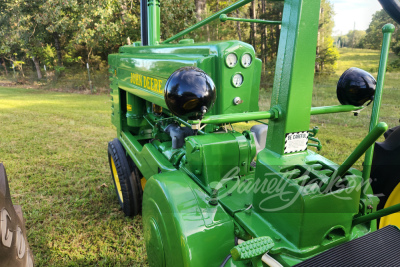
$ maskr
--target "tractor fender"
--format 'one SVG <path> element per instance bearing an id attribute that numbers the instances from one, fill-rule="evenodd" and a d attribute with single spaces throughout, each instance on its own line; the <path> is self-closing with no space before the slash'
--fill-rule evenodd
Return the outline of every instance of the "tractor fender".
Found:
<path id="1" fill-rule="evenodd" d="M 234 246 L 234 224 L 232 219 L 219 204 L 213 206 L 209 204 L 210 197 L 189 177 L 181 171 L 174 171 L 154 175 L 147 182 L 144 191 L 142 213 L 144 236 L 150 266 L 219 266 Z"/>

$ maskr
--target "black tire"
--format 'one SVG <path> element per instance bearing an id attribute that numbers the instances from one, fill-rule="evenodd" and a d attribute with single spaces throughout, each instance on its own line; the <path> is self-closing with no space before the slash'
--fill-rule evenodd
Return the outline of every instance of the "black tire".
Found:
<path id="1" fill-rule="evenodd" d="M 131 159 L 126 156 L 126 153 L 122 145 L 119 140 L 116 138 L 108 144 L 108 156 L 111 173 L 119 203 L 126 216 L 135 216 L 139 214 L 141 210 L 142 198 L 142 192 L 140 182 L 140 173 L 139 171 Z M 132 164 L 128 164 L 130 160 Z"/>
<path id="2" fill-rule="evenodd" d="M 384 208 L 389 198 L 393 191 L 400 182 L 400 127 L 394 127 L 386 132 L 385 135 L 386 140 L 383 142 L 376 142 L 375 145 L 373 161 L 371 171 L 371 186 L 374 194 L 378 196 L 380 200 L 377 209 L 379 210 Z"/>
<path id="3" fill-rule="evenodd" d="M 142 179 L 146 180 L 143 176 L 139 169 L 138 169 L 136 165 L 133 161 L 129 156 L 127 156 L 128 164 L 130 168 L 132 179 L 135 178 L 136 183 L 138 190 L 140 198 L 139 200 L 140 204 L 140 213 L 141 211 L 143 195 L 143 191 L 144 189 L 142 186 Z"/>

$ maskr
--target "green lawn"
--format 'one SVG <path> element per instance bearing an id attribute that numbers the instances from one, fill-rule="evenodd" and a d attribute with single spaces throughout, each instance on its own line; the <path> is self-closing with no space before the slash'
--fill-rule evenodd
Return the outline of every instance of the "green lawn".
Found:
<path id="1" fill-rule="evenodd" d="M 313 116 L 311 126 L 319 126 L 320 130 L 318 136 L 324 146 L 321 154 L 334 161 L 339 163 L 343 162 L 346 158 L 354 149 L 360 141 L 368 132 L 370 118 L 372 107 L 372 103 L 356 117 L 348 113 Z M 368 70 L 377 70 L 379 62 L 380 52 L 372 50 L 352 49 L 345 48 L 340 50 L 340 58 L 338 62 L 338 68 L 335 74 L 328 77 L 316 77 L 313 95 L 313 106 L 335 105 L 340 104 L 336 96 L 336 85 L 341 74 L 347 69 L 351 67 L 356 67 Z M 400 73 L 387 73 L 385 81 L 385 85 L 383 93 L 380 120 L 386 122 L 391 127 L 399 125 L 400 111 Z M 389 62 L 397 58 L 395 54 L 390 54 L 389 58 Z M 377 72 L 370 72 L 376 78 Z M 362 164 L 362 159 L 359 159 L 358 165 Z"/>
<path id="2" fill-rule="evenodd" d="M 119 208 L 110 176 L 107 159 L 107 142 L 115 138 L 115 131 L 110 122 L 110 112 L 109 95 L 88 95 L 51 92 L 41 90 L 0 87 L 0 161 L 5 164 L 8 174 L 14 203 L 22 204 L 28 232 L 28 239 L 34 254 L 37 266 L 134 266 L 147 265 L 141 226 L 141 218 L 125 218 Z M 322 115 L 313 117 L 311 126 L 320 126 L 319 137 L 323 145 L 321 154 L 339 163 L 343 161 L 366 134 L 371 110 L 371 105 L 357 117 L 348 114 Z M 339 104 L 336 98 L 336 83 L 342 72 L 350 66 L 372 69 L 378 65 L 379 55 L 378 51 L 342 49 L 337 73 L 330 77 L 316 77 L 313 99 L 314 106 Z M 392 127 L 397 125 L 400 117 L 400 73 L 388 73 L 383 100 L 381 121 L 385 121 Z M 263 110 L 268 108 L 271 89 L 261 91 L 260 105 Z M 238 129 L 248 128 L 250 124 L 241 123 L 234 126 Z"/>
<path id="3" fill-rule="evenodd" d="M 22 204 L 28 232 L 28 239 L 34 254 L 37 266 L 114 266 L 141 265 L 146 259 L 141 231 L 141 221 L 139 217 L 134 219 L 126 218 L 119 210 L 110 175 L 107 159 L 107 142 L 115 137 L 115 132 L 110 122 L 110 110 L 109 97 L 105 95 L 96 96 L 48 92 L 37 90 L 10 88 L 0 88 L 0 126 L 1 131 L 0 148 L 0 161 L 4 163 L 7 171 L 14 203 Z"/>

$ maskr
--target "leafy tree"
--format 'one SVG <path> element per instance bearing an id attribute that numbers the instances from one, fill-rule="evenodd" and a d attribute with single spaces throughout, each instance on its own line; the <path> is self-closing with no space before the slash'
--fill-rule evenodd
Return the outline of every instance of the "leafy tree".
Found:
<path id="1" fill-rule="evenodd" d="M 257 31 L 260 37 L 260 43 L 259 47 L 260 56 L 264 64 L 264 70 L 265 70 L 270 60 L 274 65 L 278 49 L 280 33 L 280 25 L 268 25 L 262 24 L 257 26 Z M 266 1 L 261 1 L 261 9 L 259 6 L 259 18 L 266 20 L 275 20 L 277 21 L 282 20 L 283 3 L 269 3 Z"/>
<path id="2" fill-rule="evenodd" d="M 23 61 L 17 60 L 23 56 L 23 51 L 25 43 L 23 39 L 24 29 L 24 24 L 30 18 L 25 16 L 23 7 L 22 9 L 21 6 L 22 2 L 18 1 L 4 0 L 0 6 L 0 25 L 2 25 L 0 32 L 0 54 L 3 62 L 8 61 L 14 66 L 18 66 L 18 68 L 22 69 Z"/>
<path id="3" fill-rule="evenodd" d="M 7 1 L 1 6 L 2 12 L 0 13 L 1 19 L 5 21 L 3 29 L 2 48 L 0 53 L 3 53 L 3 58 L 7 59 L 23 73 L 22 67 L 26 62 L 16 59 L 19 58 L 32 59 L 33 62 L 36 69 L 38 78 L 42 78 L 39 61 L 42 57 L 44 44 L 47 41 L 45 28 L 36 22 L 35 18 L 39 12 L 40 1 Z"/>
<path id="4" fill-rule="evenodd" d="M 333 43 L 332 32 L 334 25 L 333 18 L 334 12 L 331 4 L 329 0 L 321 0 L 321 10 L 319 22 L 317 52 L 315 69 L 316 73 L 326 72 L 328 73 L 332 72 L 335 68 L 337 59 L 339 58 L 339 54 L 336 48 Z"/>
<path id="5" fill-rule="evenodd" d="M 366 34 L 366 32 L 361 30 L 350 30 L 346 35 L 338 36 L 336 42 L 339 47 L 339 41 L 340 43 L 340 47 L 346 47 L 359 48 L 363 48 L 363 41 Z"/>
<path id="6" fill-rule="evenodd" d="M 395 53 L 399 53 L 400 51 L 399 25 L 383 10 L 379 10 L 373 15 L 372 20 L 367 30 L 366 29 L 366 34 L 362 41 L 362 47 L 370 49 L 380 49 L 382 42 L 383 35 L 382 32 L 382 28 L 385 24 L 390 23 L 394 24 L 396 27 L 396 29 L 392 36 L 392 40 L 391 47 Z"/>
<path id="7" fill-rule="evenodd" d="M 319 54 L 316 60 L 316 64 L 319 64 L 320 68 L 320 72 L 331 73 L 333 72 L 336 67 L 336 63 L 339 58 L 339 54 L 337 49 L 334 45 L 334 39 L 330 36 L 325 38 L 324 42 L 320 47 Z"/>
<path id="8" fill-rule="evenodd" d="M 343 47 L 347 47 L 349 43 L 349 39 L 347 35 L 340 35 L 342 36 L 338 36 L 335 38 L 336 46 L 340 48 Z"/>
<path id="9" fill-rule="evenodd" d="M 170 0 L 166 1 L 161 1 L 161 39 L 165 40 L 171 37 L 181 31 L 193 25 L 198 21 L 202 20 L 206 17 L 205 0 L 200 1 L 200 0 L 193 1 L 179 0 Z M 193 38 L 198 39 L 199 32 L 198 31 L 193 34 L 189 34 L 183 38 Z M 202 35 L 202 31 L 200 31 L 200 35 Z"/>
<path id="10" fill-rule="evenodd" d="M 129 40 L 136 41 L 141 40 L 140 25 L 140 1 L 130 0 L 106 0 L 100 1 L 86 0 L 0 0 L 0 64 L 6 73 L 7 68 L 13 64 L 21 69 L 31 63 L 36 69 L 38 79 L 42 77 L 41 66 L 46 65 L 48 69 L 61 70 L 65 67 L 82 67 L 89 61 L 92 67 L 99 69 L 106 68 L 108 54 L 117 52 L 119 47 L 129 43 Z M 222 23 L 218 20 L 182 38 L 192 38 L 196 41 L 208 41 L 238 39 L 249 43 L 253 45 L 258 55 L 269 69 L 268 65 L 274 63 L 278 47 L 280 27 L 275 25 L 259 25 L 229 21 Z M 165 40 L 173 35 L 235 2 L 237 0 L 193 0 L 189 1 L 181 0 L 161 0 L 161 40 Z M 320 24 L 320 33 L 319 52 L 317 56 L 318 65 L 321 71 L 326 66 L 332 65 L 336 58 L 330 37 L 332 29 L 332 11 L 328 0 L 323 0 L 323 6 L 325 11 Z M 246 18 L 258 18 L 272 20 L 281 20 L 283 2 L 272 2 L 265 0 L 256 0 L 228 15 L 233 17 Z"/>
<path id="11" fill-rule="evenodd" d="M 77 30 L 76 23 L 79 14 L 81 13 L 80 6 L 77 0 L 71 0 L 67 1 L 63 0 L 46 0 L 40 5 L 38 14 L 35 17 L 36 22 L 44 28 L 46 32 L 48 38 L 47 42 L 52 44 L 56 50 L 57 58 L 57 66 L 63 66 L 62 53 L 63 47 L 67 44 L 67 40 L 69 40 L 74 32 Z"/>
<path id="12" fill-rule="evenodd" d="M 126 44 L 128 36 L 132 40 L 140 40 L 140 18 L 135 11 L 140 10 L 138 1 L 131 1 L 128 9 L 128 1 L 122 0 L 107 0 L 101 1 L 81 0 L 80 9 L 81 11 L 78 16 L 76 24 L 77 30 L 72 39 L 69 48 L 79 50 L 80 46 L 83 46 L 87 56 L 79 54 L 88 61 L 96 58 L 106 60 L 109 53 L 116 52 L 119 46 Z"/>
<path id="13" fill-rule="evenodd" d="M 362 41 L 366 34 L 366 31 L 358 30 L 352 30 L 347 34 L 349 45 L 348 43 L 348 47 L 358 48 L 362 48 L 363 46 Z"/>

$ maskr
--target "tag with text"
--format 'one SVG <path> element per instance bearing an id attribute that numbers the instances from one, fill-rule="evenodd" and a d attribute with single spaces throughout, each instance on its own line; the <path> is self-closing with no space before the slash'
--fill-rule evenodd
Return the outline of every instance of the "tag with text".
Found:
<path id="1" fill-rule="evenodd" d="M 290 133 L 286 134 L 285 142 L 285 146 L 284 153 L 292 153 L 297 152 L 304 151 L 307 149 L 308 139 L 308 132 L 304 131 L 306 132 L 302 132 Z"/>

